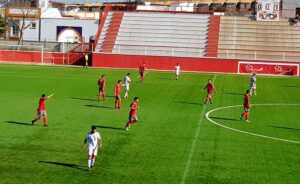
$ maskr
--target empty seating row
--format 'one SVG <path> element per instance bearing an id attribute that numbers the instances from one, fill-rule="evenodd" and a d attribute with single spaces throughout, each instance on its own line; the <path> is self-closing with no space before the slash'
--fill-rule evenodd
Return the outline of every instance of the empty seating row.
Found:
<path id="1" fill-rule="evenodd" d="M 130 54 L 147 55 L 170 56 L 193 57 L 204 57 L 206 52 L 207 42 L 207 36 L 209 21 L 209 16 L 205 15 L 178 14 L 158 13 L 135 13 L 129 12 L 124 14 L 114 46 L 113 51 L 111 52 L 118 54 Z"/>

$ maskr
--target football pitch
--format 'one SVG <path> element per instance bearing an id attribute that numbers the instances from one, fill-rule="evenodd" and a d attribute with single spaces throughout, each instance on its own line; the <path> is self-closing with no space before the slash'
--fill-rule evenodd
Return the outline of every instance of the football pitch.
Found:
<path id="1" fill-rule="evenodd" d="M 137 70 L 87 69 L 77 68 L 7 65 L 0 65 L 0 183 L 6 184 L 29 183 L 56 183 L 60 184 L 73 183 L 153 183 L 157 184 L 164 183 L 216 183 L 251 184 L 255 183 L 290 184 L 299 183 L 300 169 L 300 79 L 295 77 L 275 77 L 257 76 L 257 95 L 251 98 L 250 124 L 238 119 L 243 110 L 243 94 L 249 87 L 249 76 L 235 75 L 182 73 L 179 80 L 175 80 L 174 72 L 159 72 L 151 71 L 146 74 L 145 83 L 140 83 Z M 96 125 L 103 139 L 103 149 L 99 151 L 93 171 L 87 171 L 87 151 L 82 149 L 84 138 L 92 125 Z M 131 73 L 132 82 L 130 88 L 129 99 L 122 99 L 121 111 L 115 109 L 113 91 L 117 80 L 122 80 L 127 72 Z M 42 93 L 55 93 L 54 97 L 46 101 L 49 128 L 42 127 L 42 119 L 31 127 L 31 120 L 35 118 L 39 99 Z M 139 97 L 138 123 L 132 125 L 130 131 L 125 131 L 124 127 L 128 119 L 129 106 L 135 96 Z M 213 95 L 213 105 L 203 105 L 206 94 L 202 89 L 209 78 L 213 80 L 218 93 Z M 103 73 L 107 77 L 107 101 L 97 101 L 97 80 Z"/>

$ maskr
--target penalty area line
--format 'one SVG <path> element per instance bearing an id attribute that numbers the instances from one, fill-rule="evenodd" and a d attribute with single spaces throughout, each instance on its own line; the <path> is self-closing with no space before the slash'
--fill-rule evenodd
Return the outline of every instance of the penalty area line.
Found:
<path id="1" fill-rule="evenodd" d="M 190 167 L 194 152 L 195 152 L 195 149 L 198 138 L 200 134 L 201 125 L 203 120 L 204 114 L 207 106 L 204 106 L 204 108 L 202 110 L 200 118 L 198 122 L 197 127 L 194 138 L 192 144 L 191 150 L 190 150 L 188 158 L 186 164 L 184 172 L 182 177 L 181 184 L 184 184 L 188 175 Z M 213 84 L 216 79 L 217 75 L 214 75 L 213 80 Z"/>
<path id="2" fill-rule="evenodd" d="M 300 142 L 298 141 L 290 140 L 279 138 L 263 135 L 254 133 L 241 130 L 236 129 L 231 127 L 226 126 L 222 124 L 218 123 L 210 118 L 209 115 L 213 112 L 224 109 L 232 108 L 237 107 L 241 107 L 244 105 L 234 105 L 230 106 L 226 106 L 218 108 L 213 109 L 206 113 L 206 119 L 210 122 L 220 127 L 237 132 L 254 136 L 259 137 L 285 142 L 297 144 L 300 144 Z M 300 104 L 289 104 L 279 103 L 275 103 L 273 104 L 252 104 L 252 106 L 300 106 Z"/>

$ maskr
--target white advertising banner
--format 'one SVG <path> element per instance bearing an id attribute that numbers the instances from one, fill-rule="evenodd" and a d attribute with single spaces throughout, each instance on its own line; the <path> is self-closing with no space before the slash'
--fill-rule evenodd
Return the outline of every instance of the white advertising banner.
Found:
<path id="1" fill-rule="evenodd" d="M 279 21 L 280 4 L 280 0 L 258 0 L 257 9 L 257 21 Z"/>

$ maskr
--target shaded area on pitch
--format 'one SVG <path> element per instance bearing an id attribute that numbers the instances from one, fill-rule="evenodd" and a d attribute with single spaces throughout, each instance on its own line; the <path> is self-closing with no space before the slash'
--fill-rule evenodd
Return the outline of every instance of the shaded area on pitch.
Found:
<path id="1" fill-rule="evenodd" d="M 39 161 L 37 162 L 49 164 L 62 166 L 71 168 L 81 170 L 86 171 L 85 166 L 78 165 L 69 163 L 54 162 L 52 161 Z"/>
<path id="2" fill-rule="evenodd" d="M 13 121 L 3 121 L 6 123 L 14 124 L 19 125 L 28 126 L 32 126 L 32 124 L 30 123 L 19 122 Z"/>
<path id="3" fill-rule="evenodd" d="M 268 127 L 276 128 L 281 129 L 292 130 L 296 131 L 300 131 L 300 128 L 294 128 L 282 126 L 280 126 L 268 125 Z"/>
<path id="4" fill-rule="evenodd" d="M 125 129 L 124 128 L 114 127 L 108 126 L 96 125 L 97 128 L 109 129 L 116 130 L 120 130 L 124 131 Z"/>
<path id="5" fill-rule="evenodd" d="M 112 109 L 116 109 L 113 107 L 106 106 L 96 105 L 89 104 L 84 106 L 91 107 L 99 108 Z"/>

